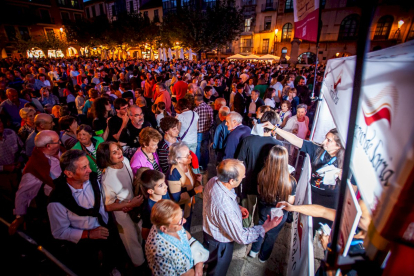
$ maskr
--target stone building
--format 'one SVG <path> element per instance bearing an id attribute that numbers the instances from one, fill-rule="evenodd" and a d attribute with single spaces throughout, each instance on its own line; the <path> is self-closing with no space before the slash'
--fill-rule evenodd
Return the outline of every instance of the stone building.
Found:
<path id="1" fill-rule="evenodd" d="M 9 56 L 17 57 L 26 56 L 26 53 L 19 53 L 16 47 L 17 40 L 22 39 L 26 40 L 30 38 L 39 37 L 50 37 L 54 35 L 57 39 L 65 40 L 64 30 L 66 25 L 76 22 L 84 17 L 83 4 L 83 0 L 3 0 L 2 7 L 0 10 L 0 49 L 2 58 Z M 70 48 L 60 50 L 50 50 L 34 48 L 27 52 L 28 56 L 35 56 L 39 57 L 44 56 L 54 57 L 63 55 L 68 56 L 76 56 L 79 52 L 72 44 Z"/>
<path id="2" fill-rule="evenodd" d="M 233 42 L 231 47 L 234 54 L 254 54 L 259 55 L 272 54 L 283 57 L 287 55 L 291 58 L 289 62 L 308 63 L 313 63 L 317 54 L 320 62 L 324 62 L 328 59 L 356 54 L 356 46 L 361 10 L 358 6 L 359 0 L 322 0 L 321 13 L 322 26 L 320 40 L 320 48 L 316 51 L 316 43 L 302 41 L 294 38 L 294 27 L 293 0 L 237 0 L 237 5 L 242 8 L 245 15 L 245 24 L 244 31 L 239 40 Z M 380 0 L 375 12 L 372 24 L 370 29 L 371 51 L 391 46 L 414 38 L 414 1 L 386 0 Z"/>

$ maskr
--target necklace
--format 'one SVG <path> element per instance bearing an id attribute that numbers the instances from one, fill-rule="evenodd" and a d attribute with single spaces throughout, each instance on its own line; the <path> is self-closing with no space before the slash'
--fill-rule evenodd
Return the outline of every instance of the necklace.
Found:
<path id="1" fill-rule="evenodd" d="M 151 164 L 154 160 L 154 157 L 153 157 L 150 159 L 147 154 L 144 150 L 145 149 L 141 149 L 144 155 L 146 156 L 147 160 L 151 162 Z"/>

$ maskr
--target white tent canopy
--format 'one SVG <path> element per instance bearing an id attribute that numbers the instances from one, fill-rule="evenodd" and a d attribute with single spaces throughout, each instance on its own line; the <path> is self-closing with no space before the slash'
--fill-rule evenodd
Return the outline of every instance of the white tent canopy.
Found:
<path id="1" fill-rule="evenodd" d="M 258 59 L 263 60 L 276 60 L 276 61 L 280 60 L 280 57 L 278 56 L 276 56 L 268 54 L 263 56 L 262 56 Z"/>
<path id="2" fill-rule="evenodd" d="M 246 58 L 244 59 L 260 59 L 260 57 L 252 54 L 244 57 Z"/>
<path id="3" fill-rule="evenodd" d="M 231 56 L 226 59 L 245 59 L 245 56 L 238 54 Z"/>
<path id="4" fill-rule="evenodd" d="M 384 217 L 388 217 L 392 210 L 384 210 L 385 204 L 377 205 L 378 202 L 393 202 L 397 200 L 397 195 L 391 196 L 392 192 L 399 191 L 408 179 L 408 175 L 414 168 L 413 156 L 414 134 L 414 126 L 410 113 L 414 99 L 412 91 L 414 84 L 414 53 L 414 40 L 406 43 L 367 54 L 365 63 L 366 68 L 364 73 L 354 139 L 353 153 L 350 166 L 364 200 L 371 211 L 383 212 Z M 315 125 L 314 140 L 320 142 L 324 134 L 318 133 L 318 129 L 325 128 L 324 125 L 329 124 L 327 117 L 331 114 L 331 121 L 335 124 L 344 145 L 347 136 L 353 85 L 356 56 L 328 60 L 326 68 L 322 90 L 324 101 L 322 105 L 326 104 L 330 111 L 325 113 L 324 118 L 315 118 Z M 385 226 L 380 224 L 375 226 L 379 230 Z M 381 210 L 376 210 L 377 206 Z"/>

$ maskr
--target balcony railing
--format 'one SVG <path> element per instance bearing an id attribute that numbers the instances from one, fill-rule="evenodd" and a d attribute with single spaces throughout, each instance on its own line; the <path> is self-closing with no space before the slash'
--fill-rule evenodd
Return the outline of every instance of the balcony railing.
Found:
<path id="1" fill-rule="evenodd" d="M 253 47 L 240 47 L 240 52 L 243 53 L 251 53 L 253 51 Z"/>
<path id="2" fill-rule="evenodd" d="M 20 1 L 32 3 L 47 5 L 51 5 L 51 1 L 49 0 L 20 0 Z"/>
<path id="3" fill-rule="evenodd" d="M 272 11 L 276 11 L 277 9 L 277 2 L 265 2 L 267 3 L 263 4 L 262 5 L 261 11 L 263 12 Z"/>
<path id="4" fill-rule="evenodd" d="M 271 24 L 267 25 L 260 25 L 259 28 L 259 32 L 270 32 L 272 31 L 271 26 Z"/>

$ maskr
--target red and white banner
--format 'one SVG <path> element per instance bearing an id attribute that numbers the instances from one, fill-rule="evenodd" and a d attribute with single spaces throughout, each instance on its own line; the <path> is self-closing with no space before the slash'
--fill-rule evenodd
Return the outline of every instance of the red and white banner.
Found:
<path id="1" fill-rule="evenodd" d="M 288 263 L 288 276 L 313 276 L 314 274 L 313 238 L 312 217 L 295 212 L 293 216 L 291 239 L 291 248 Z M 310 186 L 311 172 L 311 167 L 309 155 L 307 154 L 303 164 L 302 172 L 297 187 L 294 205 L 305 205 L 312 204 L 311 199 L 311 190 Z"/>
<path id="2" fill-rule="evenodd" d="M 295 30 L 294 37 L 297 38 L 308 41 L 315 42 L 317 41 L 318 29 L 319 4 L 319 0 L 293 0 L 294 20 Z"/>
<path id="3" fill-rule="evenodd" d="M 373 214 L 373 220 L 376 231 L 386 238 L 392 240 L 401 240 L 414 245 L 414 210 L 412 206 L 414 159 L 414 127 L 412 114 L 414 99 L 413 89 L 414 85 L 414 41 L 410 41 L 403 44 L 377 51 L 368 53 L 365 61 L 366 68 L 364 73 L 354 139 L 353 153 L 350 165 L 363 199 Z M 351 103 L 356 56 L 328 60 L 322 90 L 331 114 L 344 144 L 347 136 Z"/>

